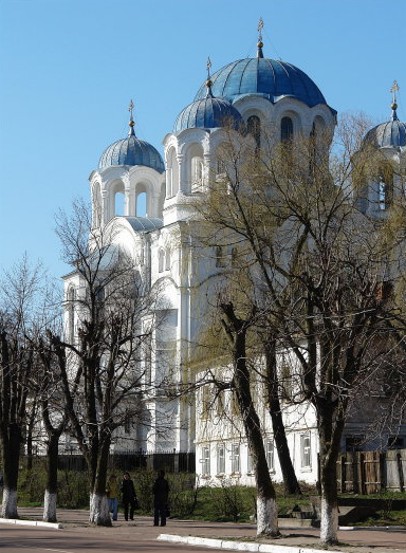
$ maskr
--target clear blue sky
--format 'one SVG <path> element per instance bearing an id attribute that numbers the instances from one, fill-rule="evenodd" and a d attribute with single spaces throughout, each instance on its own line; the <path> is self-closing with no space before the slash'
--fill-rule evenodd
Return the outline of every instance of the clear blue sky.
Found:
<path id="1" fill-rule="evenodd" d="M 69 271 L 60 260 L 60 247 L 54 232 L 54 217 L 59 207 L 68 210 L 75 197 L 89 198 L 88 176 L 96 167 L 102 151 L 111 143 L 127 134 L 129 100 L 135 101 L 136 136 L 150 142 L 162 152 L 162 138 L 170 131 L 178 113 L 189 103 L 206 76 L 206 59 L 211 56 L 213 72 L 233 60 L 256 55 L 257 21 L 261 15 L 265 24 L 263 32 L 265 56 L 290 62 L 303 70 L 316 82 L 330 105 L 340 113 L 363 111 L 378 123 L 390 117 L 390 88 L 395 78 L 400 83 L 398 116 L 406 121 L 406 0 L 148 0 L 0 0 L 0 273 L 27 252 L 32 262 L 40 258 L 56 277 Z"/>

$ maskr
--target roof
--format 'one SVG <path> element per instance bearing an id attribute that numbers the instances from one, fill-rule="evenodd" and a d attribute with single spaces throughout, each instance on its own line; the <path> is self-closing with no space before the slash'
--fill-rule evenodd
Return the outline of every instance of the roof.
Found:
<path id="1" fill-rule="evenodd" d="M 287 95 L 303 102 L 310 107 L 320 104 L 326 104 L 326 100 L 317 86 L 306 73 L 289 63 L 268 58 L 258 57 L 241 59 L 228 64 L 216 72 L 211 76 L 213 96 L 222 97 L 232 102 L 244 94 L 256 94 L 267 97 L 273 104 Z M 203 99 L 205 93 L 205 87 L 203 83 L 196 94 L 195 100 Z"/>

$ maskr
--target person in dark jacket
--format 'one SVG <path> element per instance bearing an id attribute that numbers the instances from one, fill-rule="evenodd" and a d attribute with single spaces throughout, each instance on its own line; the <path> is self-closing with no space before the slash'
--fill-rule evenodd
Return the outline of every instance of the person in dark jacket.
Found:
<path id="1" fill-rule="evenodd" d="M 121 483 L 122 500 L 124 508 L 124 512 L 125 520 L 128 521 L 128 515 L 130 515 L 130 520 L 134 520 L 134 511 L 137 507 L 137 503 L 138 503 L 133 481 L 132 480 L 129 473 L 125 472 L 123 475 L 122 485 Z"/>
<path id="2" fill-rule="evenodd" d="M 158 526 L 160 521 L 160 526 L 165 526 L 168 508 L 168 504 L 169 486 L 168 482 L 165 478 L 165 473 L 163 470 L 159 470 L 158 476 L 153 485 L 152 489 L 154 497 L 154 526 Z"/>

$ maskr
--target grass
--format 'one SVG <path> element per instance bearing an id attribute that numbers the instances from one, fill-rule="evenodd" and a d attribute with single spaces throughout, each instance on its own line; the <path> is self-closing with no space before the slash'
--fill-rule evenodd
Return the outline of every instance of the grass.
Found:
<path id="1" fill-rule="evenodd" d="M 233 481 L 224 481 L 222 485 L 215 488 L 206 486 L 194 487 L 194 474 L 168 474 L 171 490 L 170 509 L 172 517 L 222 522 L 233 521 L 246 522 L 251 521 L 255 511 L 255 489 L 238 485 Z M 375 515 L 359 523 L 363 525 L 379 526 L 406 525 L 406 511 L 397 509 L 396 500 L 406 500 L 406 493 L 391 492 L 366 496 L 356 495 L 339 496 L 341 500 L 349 499 L 363 501 L 372 504 L 379 501 L 379 507 Z M 87 477 L 86 473 L 70 471 L 59 471 L 58 508 L 87 508 L 89 504 Z M 18 488 L 19 506 L 42 506 L 46 475 L 44 467 L 39 465 L 32 471 L 21 469 Z M 278 511 L 280 516 L 287 516 L 295 507 L 300 506 L 305 511 L 311 510 L 311 497 L 317 495 L 315 488 L 303 485 L 303 496 L 285 496 L 281 485 L 276 485 Z M 152 511 L 152 485 L 156 474 L 151 471 L 142 471 L 132 473 L 140 505 L 140 514 L 150 515 Z"/>

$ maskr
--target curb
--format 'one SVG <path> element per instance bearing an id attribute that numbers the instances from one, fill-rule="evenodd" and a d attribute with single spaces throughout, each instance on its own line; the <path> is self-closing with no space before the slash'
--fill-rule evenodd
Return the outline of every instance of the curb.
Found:
<path id="1" fill-rule="evenodd" d="M 63 525 L 59 523 L 54 523 L 42 521 L 29 520 L 19 519 L 10 519 L 0 518 L 0 524 L 11 524 L 23 526 L 30 526 L 47 528 L 56 529 L 62 529 Z"/>
<path id="2" fill-rule="evenodd" d="M 239 551 L 244 551 L 256 553 L 327 553 L 323 550 L 303 547 L 274 545 L 268 544 L 262 544 L 250 542 L 243 542 L 227 540 L 223 540 L 210 538 L 204 538 L 189 536 L 183 536 L 167 534 L 160 534 L 157 538 L 157 540 L 177 543 L 181 543 L 193 546 L 204 546 L 210 548 Z M 336 549 L 336 551 L 328 550 L 332 553 L 345 553 Z"/>

